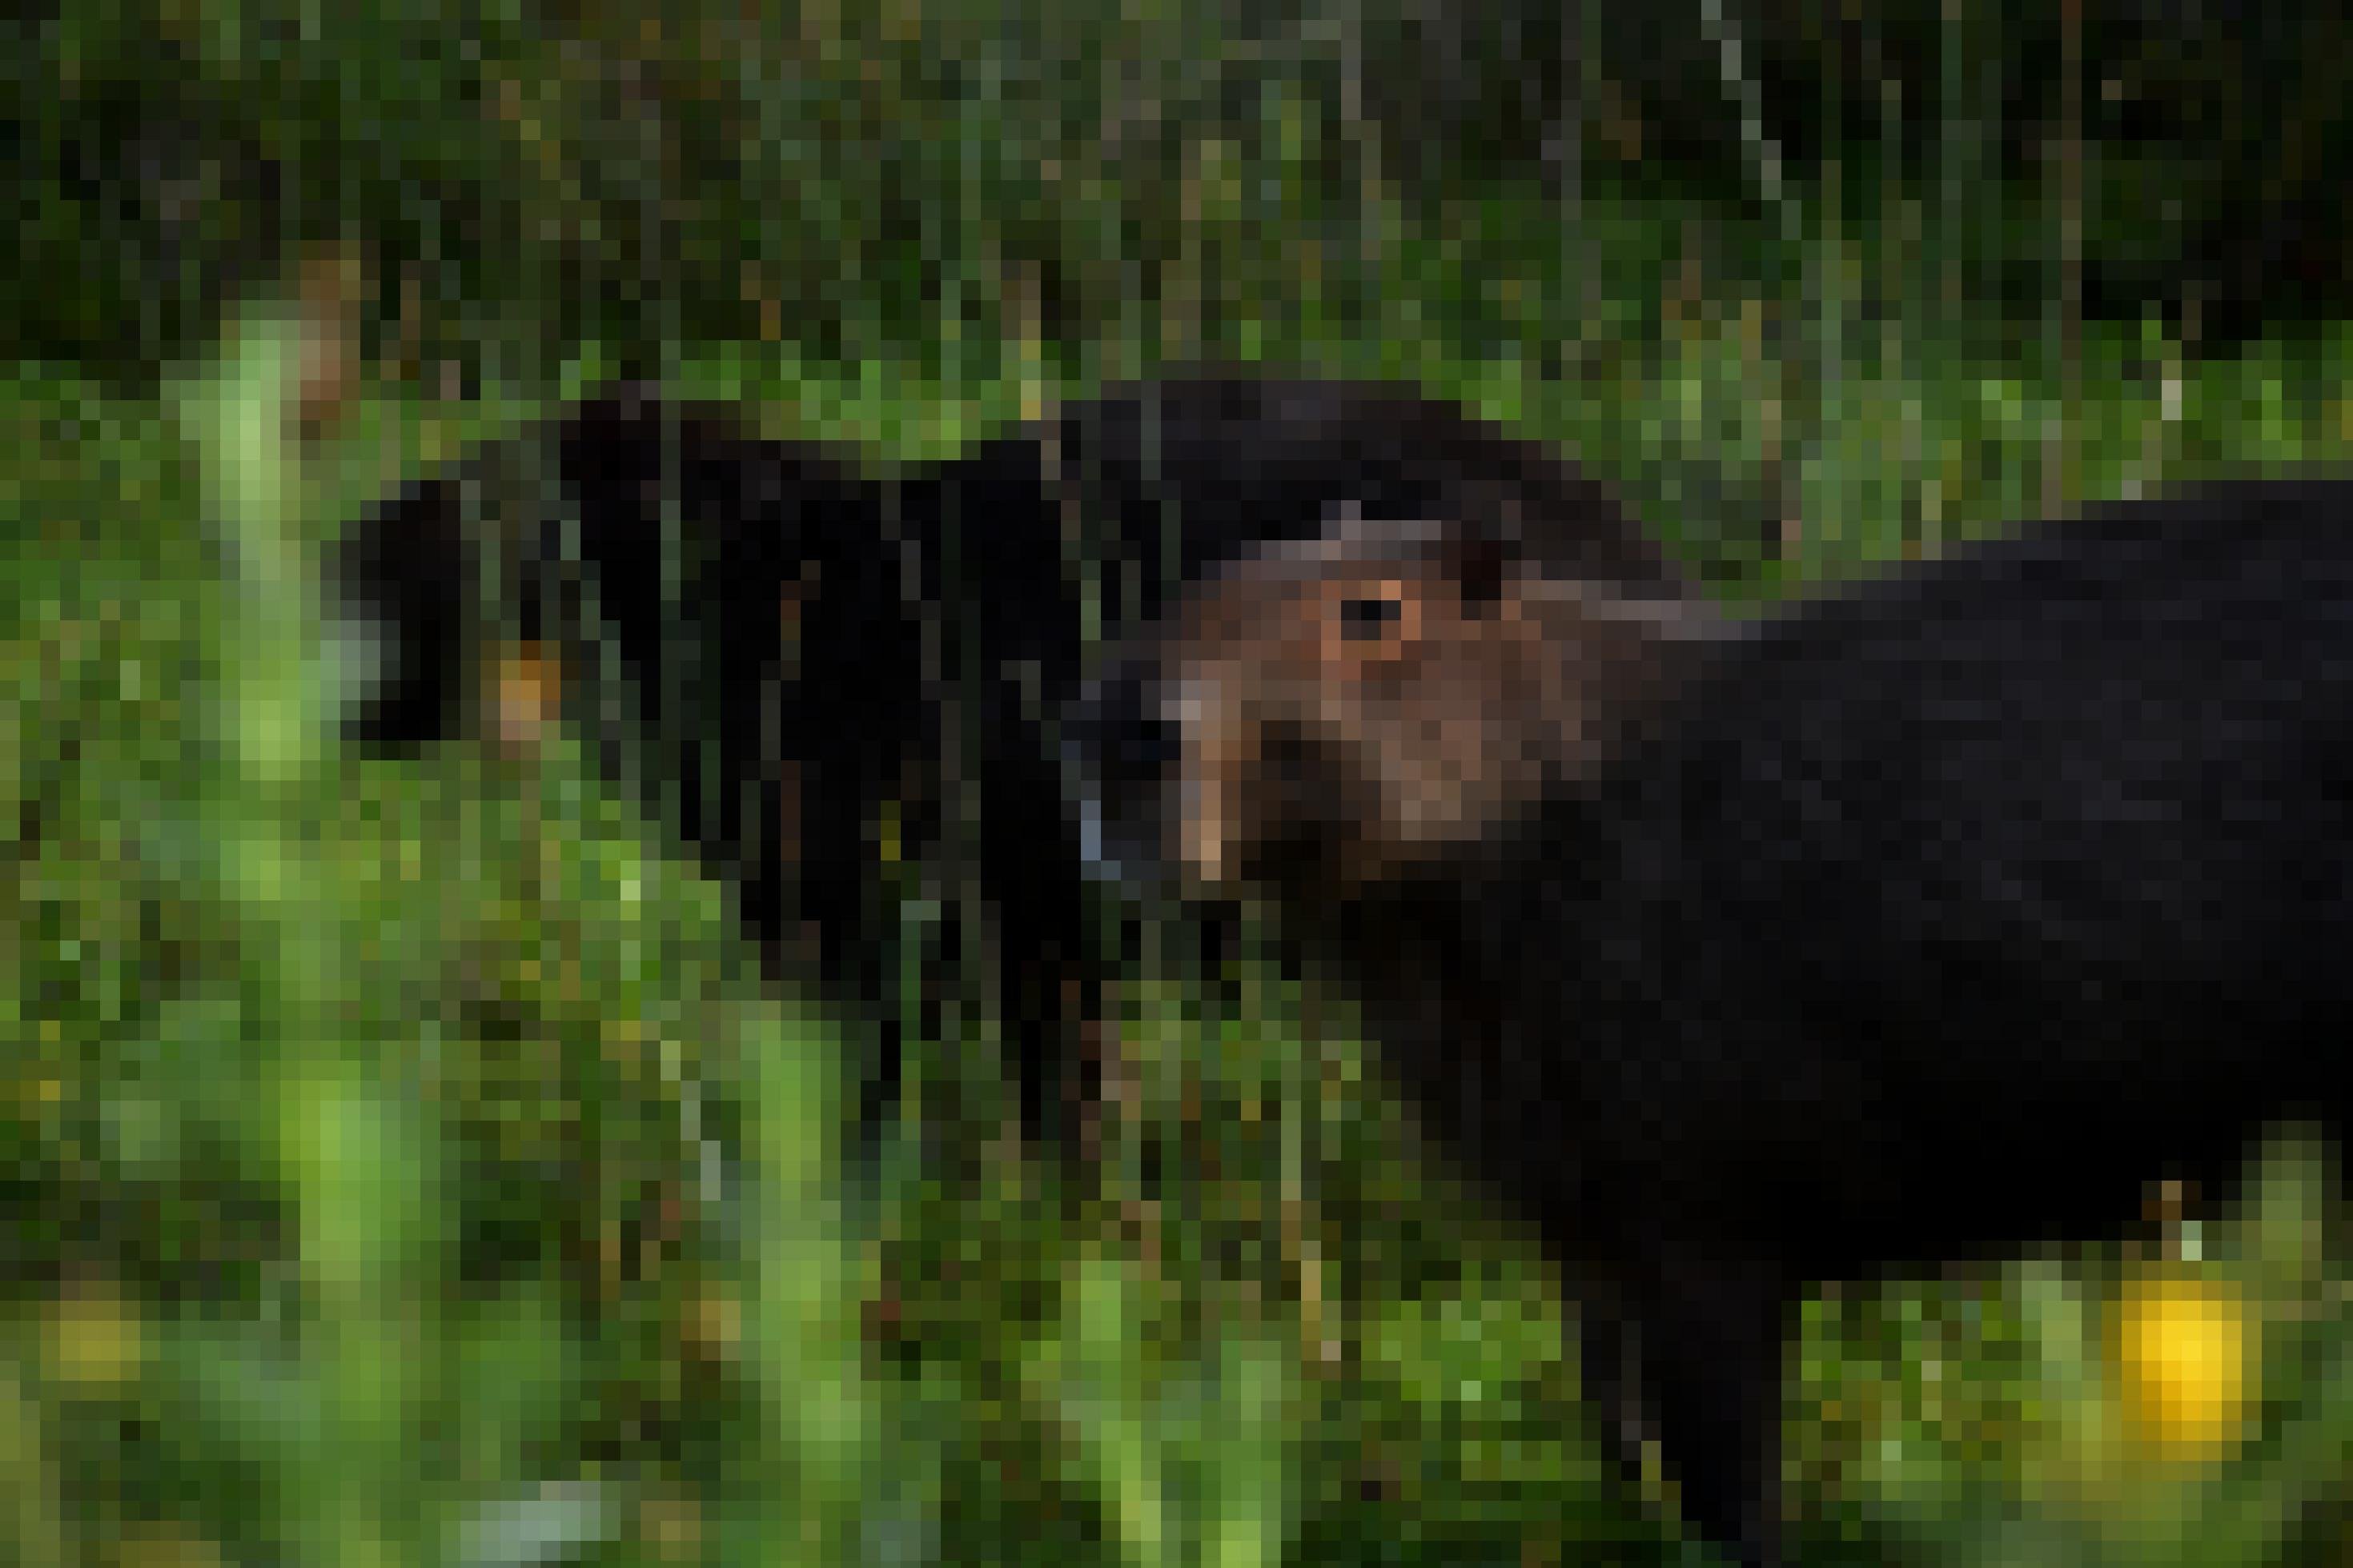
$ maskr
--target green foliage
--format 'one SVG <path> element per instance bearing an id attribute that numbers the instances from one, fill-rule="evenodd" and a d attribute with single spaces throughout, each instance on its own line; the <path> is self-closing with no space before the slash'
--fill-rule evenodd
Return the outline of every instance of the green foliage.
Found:
<path id="1" fill-rule="evenodd" d="M 839 1179 L 841 1041 L 825 1020 L 765 1002 L 712 889 L 669 861 L 568 742 L 525 764 L 469 753 L 364 767 L 247 710 L 304 707 L 322 671 L 299 608 L 256 615 L 255 574 L 292 569 L 342 496 L 373 490 L 387 447 L 417 463 L 449 449 L 450 424 L 368 409 L 350 452 L 300 477 L 229 404 L 196 462 L 153 411 L 69 384 L 24 386 L 0 408 L 26 456 L 11 475 L 0 781 L 14 822 L 0 947 L 12 1042 L 0 1125 L 10 1156 L 0 1482 L 23 1561 L 78 1561 L 114 1534 L 165 1549 L 353 1561 L 1507 1562 L 1574 1559 L 1605 1541 L 1635 1561 L 1674 1552 L 1596 1461 L 1552 1288 L 1520 1238 L 1429 1164 L 1338 1018 L 1254 968 L 1228 1011 L 1165 986 L 1134 988 L 1101 1186 L 1064 1194 L 1007 1139 L 1003 1095 L 957 1071 L 927 1076 L 925 1153 L 862 1197 Z M 2252 1213 L 2198 1239 L 2263 1327 L 2264 1401 L 2232 1455 L 2186 1471 L 2119 1447 L 2116 1375 L 2096 1327 L 2122 1275 L 2105 1258 L 1838 1300 L 1809 1319 L 1795 1428 L 1799 1487 L 1824 1549 L 1919 1534 L 1962 1561 L 2274 1562 L 2282 1539 L 2324 1547 L 2349 1405 L 2316 1177 L 2289 1169 Z M 2105 399 L 2069 406 L 2027 365 L 1998 377 L 1908 336 L 1846 362 L 1819 405 L 1789 376 L 1779 438 L 1821 451 L 1817 516 L 1878 520 L 1878 533 L 1833 527 L 1788 569 L 1844 571 L 2026 505 L 2058 412 L 2094 489 L 2254 457 L 2331 454 L 2348 418 L 2308 356 L 2196 366 L 2120 344 Z M 1430 384 L 1540 432 L 1586 431 L 1597 462 L 1666 474 L 1685 447 L 1760 451 L 1746 313 L 1630 357 L 1607 416 L 1500 367 L 1430 353 Z M 780 424 L 909 454 L 944 448 L 1020 409 L 1023 382 L 824 377 L 732 353 L 700 374 L 704 388 L 769 395 Z M 1893 455 L 1934 454 L 1945 496 Z"/>
<path id="2" fill-rule="evenodd" d="M 2097 1 L 2084 7 L 2077 121 L 2065 117 L 2056 12 L 2021 0 L 1981 0 L 1917 14 L 1765 4 L 1727 34 L 1721 11 L 1501 4 L 1437 10 L 1404 0 L 1291 0 L 1262 7 L 987 0 L 642 6 L 381 0 L 328 8 L 280 0 L 105 0 L 27 22 L 0 67 L 0 174 L 17 195 L 13 309 L 0 314 L 0 356 L 70 361 L 132 384 L 209 340 L 218 305 L 322 244 L 351 245 L 372 263 L 371 341 L 429 387 L 451 363 L 484 384 L 540 384 L 581 342 L 600 341 L 636 368 L 664 369 L 682 344 L 757 341 L 833 364 L 913 359 L 956 380 L 985 373 L 1007 342 L 1058 372 L 1130 372 L 1295 323 L 1309 340 L 1397 341 L 1396 305 L 1471 309 L 1525 268 L 1462 257 L 1447 289 L 1398 296 L 1393 250 L 1410 231 L 1452 235 L 1470 193 L 1510 191 L 1520 203 L 1513 255 L 1572 258 L 1566 288 L 1521 294 L 1575 342 L 1662 291 L 1598 273 L 1625 223 L 1674 236 L 1702 223 L 1741 237 L 1735 284 L 1778 292 L 1776 243 L 1861 206 L 1926 205 L 1936 216 L 1926 242 L 1972 297 L 2031 327 L 2063 294 L 2072 243 L 2111 307 L 2168 306 L 2199 291 L 2254 317 L 2327 306 L 2349 244 L 2328 183 L 2353 123 L 2342 111 L 2343 22 L 2324 6 L 2285 5 L 2275 18 Z M 2052 150 L 2073 132 L 2094 151 L 2071 197 Z"/>
<path id="3" fill-rule="evenodd" d="M 1636 201 L 1596 180 L 1572 210 L 1488 153 L 1416 190 L 1397 121 L 1353 114 L 1341 33 L 1284 16 L 1235 47 L 1198 6 L 742 6 L 296 9 L 160 4 L 68 8 L 18 57 L 24 299 L 9 349 L 86 359 L 0 384 L 0 1558 L 19 1562 L 1498 1563 L 1682 1560 L 1596 1460 L 1556 1293 L 1530 1243 L 1426 1157 L 1347 1031 L 1276 974 L 1247 969 L 1237 1008 L 1135 983 L 1100 1182 L 1072 1193 L 1014 1149 L 981 1016 L 919 1048 L 919 1112 L 871 1192 L 839 1176 L 840 1025 L 765 992 L 719 901 L 564 739 L 527 763 L 472 752 L 364 766 L 325 742 L 332 679 L 307 582 L 319 534 L 385 484 L 626 363 L 761 408 L 775 428 L 934 456 L 1065 393 L 1195 353 L 1413 381 L 1579 451 L 1730 595 L 1763 596 L 1941 544 L 2061 500 L 2345 452 L 2341 335 L 2202 363 L 2154 327 L 2061 331 L 2001 298 L 1993 258 L 2049 242 L 2045 194 L 1990 177 L 1949 203 L 1851 158 L 1777 224 L 1757 224 L 1657 174 Z M 1794 1417 L 1798 1492 L 1825 1558 L 1919 1535 L 1941 1561 L 2253 1563 L 2343 1552 L 2342 1458 L 2353 1416 L 2339 1250 L 2316 1218 L 2327 1183 L 2288 1160 L 2247 1215 L 2168 1237 L 2241 1294 L 2262 1328 L 2263 1399 L 2235 1451 L 2187 1471 L 2129 1451 L 2100 1326 L 2133 1260 L 2102 1255 L 1816 1303 Z M 376 346 L 411 367 L 467 356 L 501 395 L 460 408 L 369 400 L 344 444 L 297 468 L 274 437 L 288 347 L 263 321 L 178 420 L 105 386 L 213 333 L 229 283 L 299 242 L 357 232 L 377 258 Z M 90 146 L 131 155 L 132 186 L 58 177 Z"/>

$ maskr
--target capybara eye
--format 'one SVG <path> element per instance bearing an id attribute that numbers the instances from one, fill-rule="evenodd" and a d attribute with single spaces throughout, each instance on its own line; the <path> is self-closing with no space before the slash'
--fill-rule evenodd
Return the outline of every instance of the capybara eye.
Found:
<path id="1" fill-rule="evenodd" d="M 1402 605 L 1395 597 L 1352 597 L 1343 601 L 1338 608 L 1343 636 L 1351 640 L 1374 640 L 1389 635 L 1402 619 Z"/>

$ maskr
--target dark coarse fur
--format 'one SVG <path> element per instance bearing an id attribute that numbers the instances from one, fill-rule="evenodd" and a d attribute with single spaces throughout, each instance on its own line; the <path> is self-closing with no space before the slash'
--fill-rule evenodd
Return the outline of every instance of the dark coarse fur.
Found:
<path id="1" fill-rule="evenodd" d="M 1656 651 L 1684 680 L 1626 751 L 1493 817 L 1483 835 L 1342 896 L 1314 878 L 1263 881 L 1303 958 L 1364 1001 L 1367 1027 L 1445 1145 L 1534 1221 L 1585 1295 L 1587 1378 L 1607 1413 L 1653 1422 L 1691 1524 L 1755 1564 L 1777 1558 L 1778 1415 L 1791 1305 L 1810 1283 L 2093 1238 L 2132 1216 L 2145 1184 L 2169 1177 L 2222 1189 L 2266 1126 L 2293 1121 L 2342 1136 L 2353 1113 L 2353 970 L 2343 960 L 2353 933 L 2353 485 L 2320 480 L 2239 484 L 2102 510 L 1796 607 L 1741 636 Z M 1157 679 L 1212 653 L 1176 632 L 1164 644 Z M 1096 693 L 1089 707 L 1151 715 L 1152 704 Z M 1133 796 L 1165 814 L 1174 795 Z"/>
<path id="2" fill-rule="evenodd" d="M 1523 517 L 1546 558 L 1668 585 L 1677 580 L 1633 523 L 1567 461 L 1434 400 L 1354 384 L 1200 374 L 1130 387 L 991 437 L 954 461 L 881 472 L 829 447 L 756 438 L 724 407 L 670 404 L 633 386 L 598 398 L 405 489 L 353 531 L 337 570 L 353 605 L 389 636 L 387 681 L 359 711 L 355 731 L 375 746 L 412 746 L 463 729 L 498 640 L 553 644 L 587 700 L 604 767 L 638 784 L 681 838 L 737 883 L 746 923 L 775 953 L 806 952 L 835 1001 L 875 1023 L 884 1056 L 870 1080 L 876 1101 L 893 1093 L 892 912 L 876 899 L 872 822 L 884 802 L 904 804 L 910 847 L 971 849 L 1029 1121 L 1061 1126 L 1102 997 L 1084 862 L 1062 811 L 1050 717 L 1086 671 L 1089 594 L 1106 628 L 1156 612 L 1172 585 L 1270 539 L 1311 536 L 1345 510 L 1465 509 Z"/>
<path id="3" fill-rule="evenodd" d="M 383 642 L 381 685 L 354 710 L 350 731 L 363 747 L 397 752 L 460 733 L 479 721 L 496 654 L 508 643 L 543 645 L 563 657 L 565 686 L 584 695 L 590 736 L 607 775 L 636 785 L 685 841 L 733 874 L 746 923 L 776 955 L 798 946 L 803 909 L 825 964 L 857 996 L 882 995 L 881 951 L 862 939 L 873 805 L 892 794 L 916 718 L 891 701 L 921 690 L 914 575 L 886 492 L 840 456 L 807 444 L 755 440 L 720 407 L 670 406 L 628 391 L 596 400 L 408 488 L 364 519 L 343 543 L 332 572 L 347 602 Z M 813 646 L 838 666 L 823 682 L 791 679 L 797 650 Z M 871 707 L 845 700 L 843 668 L 879 700 Z M 786 756 L 827 760 L 789 778 L 772 763 Z"/>

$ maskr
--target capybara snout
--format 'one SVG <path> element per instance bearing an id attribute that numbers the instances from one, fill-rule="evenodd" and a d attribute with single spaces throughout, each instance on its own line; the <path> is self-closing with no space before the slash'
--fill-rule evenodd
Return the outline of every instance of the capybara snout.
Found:
<path id="1" fill-rule="evenodd" d="M 1146 826 L 1166 815 L 1157 801 L 1159 791 L 1174 786 L 1180 758 L 1180 726 L 1166 715 L 1157 668 L 1140 657 L 1118 661 L 1082 689 L 1061 718 L 1061 753 L 1080 829 L 1082 855 L 1094 874 L 1105 880 L 1143 885 L 1155 880 L 1159 846 Z"/>

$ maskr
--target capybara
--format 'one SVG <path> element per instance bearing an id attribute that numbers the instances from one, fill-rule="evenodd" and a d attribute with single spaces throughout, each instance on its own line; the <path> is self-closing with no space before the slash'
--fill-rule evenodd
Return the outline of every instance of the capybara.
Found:
<path id="1" fill-rule="evenodd" d="M 2145 1183 L 2177 1178 L 2221 1190 L 2268 1126 L 2296 1121 L 2340 1137 L 2353 1110 L 2353 484 L 2314 479 L 2239 483 L 2097 509 L 1737 624 L 1641 588 L 1555 573 L 1490 519 L 1351 523 L 1208 574 L 1145 629 L 1071 716 L 1092 837 L 1106 858 L 1208 900 L 1263 902 L 1300 965 L 1362 1003 L 1366 1031 L 1444 1147 L 1536 1226 L 1580 1298 L 1586 1377 L 1624 1458 L 1639 1420 L 1658 1438 L 1689 1527 L 1750 1565 L 1779 1557 L 1778 1423 L 1793 1305 L 1810 1285 L 2094 1238 L 2133 1218 Z"/>

